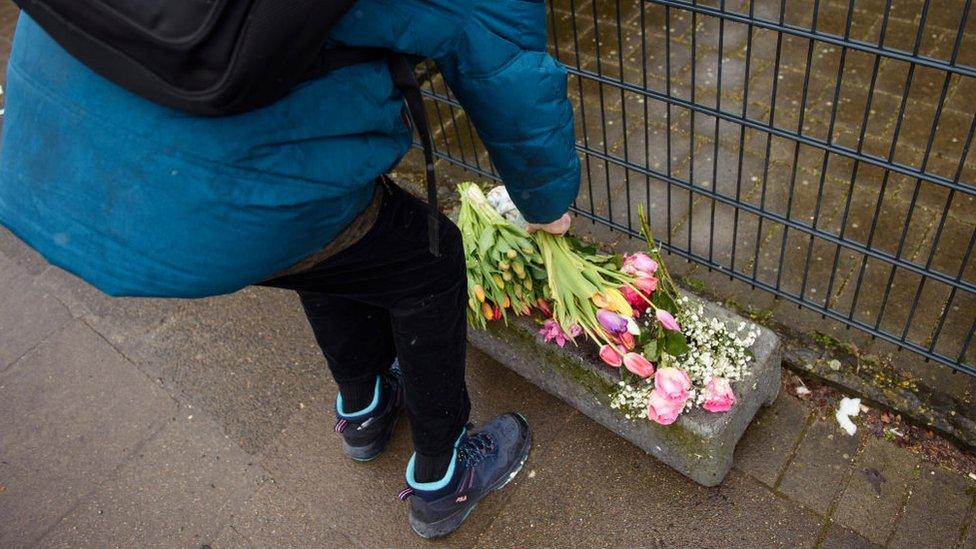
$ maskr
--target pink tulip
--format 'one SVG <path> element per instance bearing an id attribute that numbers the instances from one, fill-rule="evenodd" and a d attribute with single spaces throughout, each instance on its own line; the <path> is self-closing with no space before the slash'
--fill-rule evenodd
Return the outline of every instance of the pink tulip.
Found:
<path id="1" fill-rule="evenodd" d="M 719 377 L 711 377 L 707 383 L 704 390 L 705 400 L 703 404 L 703 408 L 711 412 L 724 412 L 730 410 L 735 403 L 736 399 L 731 387 L 730 383 L 727 379 Z"/>
<path id="2" fill-rule="evenodd" d="M 688 398 L 688 392 L 691 388 L 692 384 L 688 375 L 685 371 L 671 367 L 657 369 L 654 379 L 655 389 L 668 399 L 684 401 Z"/>
<path id="3" fill-rule="evenodd" d="M 546 318 L 552 318 L 553 314 L 549 304 L 545 299 L 539 298 L 537 301 L 537 306 Z"/>
<path id="4" fill-rule="evenodd" d="M 648 419 L 663 425 L 670 425 L 675 421 L 683 409 L 686 399 L 675 400 L 669 399 L 655 389 L 650 394 L 647 406 L 647 415 Z"/>
<path id="5" fill-rule="evenodd" d="M 654 374 L 654 365 L 641 355 L 633 352 L 629 352 L 623 356 L 623 363 L 627 370 L 636 375 L 645 379 Z"/>
<path id="6" fill-rule="evenodd" d="M 626 332 L 628 330 L 627 321 L 621 315 L 605 309 L 600 309 L 597 313 L 597 319 L 600 324 L 607 332 L 615 335 Z"/>
<path id="7" fill-rule="evenodd" d="M 621 366 L 623 359 L 619 350 L 609 345 L 603 345 L 600 349 L 599 356 L 608 365 L 616 368 Z"/>
<path id="8" fill-rule="evenodd" d="M 652 276 L 639 276 L 634 280 L 633 284 L 638 290 L 646 296 L 650 296 L 656 289 L 658 284 L 658 279 Z"/>
<path id="9" fill-rule="evenodd" d="M 656 271 L 658 267 L 657 262 L 650 258 L 647 254 L 639 252 L 625 257 L 621 271 L 630 274 L 646 273 L 648 275 L 653 275 Z"/>
<path id="10" fill-rule="evenodd" d="M 624 349 L 629 351 L 634 349 L 636 345 L 636 339 L 632 334 L 628 332 L 624 332 L 617 337 Z"/>
<path id="11" fill-rule="evenodd" d="M 656 318 L 665 329 L 673 331 L 680 331 L 681 329 L 674 317 L 667 311 L 663 309 L 657 309 L 655 313 Z"/>

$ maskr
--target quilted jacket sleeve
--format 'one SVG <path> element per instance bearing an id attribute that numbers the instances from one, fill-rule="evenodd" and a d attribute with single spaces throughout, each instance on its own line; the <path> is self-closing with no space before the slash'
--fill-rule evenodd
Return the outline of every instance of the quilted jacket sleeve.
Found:
<path id="1" fill-rule="evenodd" d="M 379 46 L 433 58 L 444 77 L 473 122 L 513 200 L 529 221 L 541 223 L 555 220 L 566 211 L 577 194 L 579 183 L 579 160 L 576 153 L 572 109 L 566 94 L 567 78 L 565 68 L 546 53 L 546 14 L 544 0 L 472 0 L 468 2 L 444 0 L 359 0 L 331 35 L 346 44 Z"/>

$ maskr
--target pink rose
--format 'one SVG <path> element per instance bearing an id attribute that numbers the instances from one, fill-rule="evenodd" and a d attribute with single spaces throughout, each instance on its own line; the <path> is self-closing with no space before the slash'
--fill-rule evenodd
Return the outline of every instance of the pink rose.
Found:
<path id="1" fill-rule="evenodd" d="M 650 394 L 647 406 L 647 415 L 648 419 L 663 425 L 670 425 L 675 421 L 683 409 L 686 399 L 682 399 L 676 400 L 667 398 L 655 388 Z"/>
<path id="2" fill-rule="evenodd" d="M 608 365 L 612 367 L 620 367 L 623 360 L 621 352 L 613 346 L 607 345 L 603 345 L 600 349 L 599 354 L 600 358 Z"/>
<path id="3" fill-rule="evenodd" d="M 688 397 L 688 392 L 691 388 L 692 384 L 689 377 L 685 371 L 671 367 L 667 367 L 658 369 L 654 378 L 655 390 L 660 392 L 667 399 L 685 401 Z"/>
<path id="4" fill-rule="evenodd" d="M 663 309 L 657 309 L 655 313 L 656 318 L 665 329 L 672 331 L 680 331 L 681 329 L 674 317 L 667 311 Z"/>
<path id="5" fill-rule="evenodd" d="M 653 275 L 656 271 L 658 267 L 657 262 L 650 258 L 647 254 L 639 252 L 625 257 L 620 271 L 630 274 L 635 274 L 644 273 L 647 275 Z"/>
<path id="6" fill-rule="evenodd" d="M 641 355 L 633 352 L 629 352 L 623 356 L 623 363 L 627 370 L 636 375 L 645 379 L 654 374 L 654 365 Z"/>
<path id="7" fill-rule="evenodd" d="M 705 400 L 703 404 L 703 408 L 711 412 L 724 412 L 729 410 L 735 404 L 736 399 L 731 387 L 730 383 L 727 379 L 719 377 L 711 377 L 707 383 L 704 390 Z"/>

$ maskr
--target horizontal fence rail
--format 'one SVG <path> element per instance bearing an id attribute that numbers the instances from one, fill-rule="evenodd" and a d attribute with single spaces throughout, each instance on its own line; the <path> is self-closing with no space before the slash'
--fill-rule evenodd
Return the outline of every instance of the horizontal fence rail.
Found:
<path id="1" fill-rule="evenodd" d="M 973 338 L 976 331 L 976 163 L 971 152 L 976 126 L 976 26 L 971 0 L 548 0 L 550 52 L 567 67 L 583 173 L 581 190 L 572 210 L 581 217 L 633 237 L 639 236 L 635 206 L 642 204 L 650 211 L 652 228 L 666 251 L 967 374 L 975 375 Z M 436 157 L 486 178 L 499 180 L 469 120 L 431 63 L 423 67 L 428 108 L 436 131 Z"/>

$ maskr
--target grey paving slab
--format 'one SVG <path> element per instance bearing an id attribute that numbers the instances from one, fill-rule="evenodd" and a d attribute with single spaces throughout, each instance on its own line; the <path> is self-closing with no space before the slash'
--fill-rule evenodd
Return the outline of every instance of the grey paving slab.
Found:
<path id="1" fill-rule="evenodd" d="M 872 543 L 857 533 L 836 524 L 832 524 L 829 528 L 826 536 L 819 546 L 822 549 L 864 549 L 877 548 L 882 546 Z"/>
<path id="2" fill-rule="evenodd" d="M 354 463 L 342 453 L 338 437 L 332 430 L 333 416 L 324 409 L 331 405 L 335 392 L 330 383 L 326 403 L 320 402 L 296 414 L 280 437 L 267 452 L 263 463 L 281 488 L 304 503 L 310 509 L 319 509 L 325 525 L 341 530 L 356 541 L 368 545 L 406 547 L 421 545 L 423 540 L 413 534 L 407 523 L 408 504 L 397 501 L 395 495 L 405 484 L 404 469 L 411 452 L 410 436 L 406 425 L 400 425 L 390 446 L 377 460 L 367 463 Z M 575 412 L 479 353 L 471 352 L 468 358 L 468 386 L 472 404 L 472 420 L 477 423 L 500 412 L 515 410 L 522 412 L 533 429 L 534 439 L 533 450 L 525 469 L 506 489 L 485 499 L 457 533 L 451 536 L 450 545 L 470 546 L 481 532 L 488 526 L 508 499 L 528 478 L 528 471 L 549 458 L 553 444 L 566 424 L 566 417 L 575 417 Z"/>
<path id="3" fill-rule="evenodd" d="M 807 431 L 786 471 L 777 489 L 788 497 L 820 513 L 826 513 L 846 483 L 858 449 L 859 436 L 852 437 L 840 430 L 833 418 L 821 418 L 816 419 Z"/>
<path id="4" fill-rule="evenodd" d="M 39 274 L 49 267 L 46 260 L 27 245 L 5 227 L 0 224 L 0 256 L 4 256 L 21 267 L 31 275 L 35 275 Z"/>
<path id="5" fill-rule="evenodd" d="M 535 472 L 513 496 L 504 510 L 479 540 L 478 547 L 771 547 L 775 546 L 812 547 L 821 528 L 820 518 L 796 505 L 772 494 L 760 484 L 734 471 L 726 479 L 722 486 L 714 488 L 701 487 L 586 418 L 573 418 L 567 432 L 547 454 L 547 459 L 534 465 Z"/>
<path id="6" fill-rule="evenodd" d="M 976 548 L 976 526 L 971 516 L 969 525 L 966 529 L 965 538 L 960 545 L 961 548 L 967 549 L 971 549 Z"/>
<path id="7" fill-rule="evenodd" d="M 40 277 L 40 282 L 47 286 L 59 299 L 67 305 L 75 316 L 84 318 L 89 324 L 130 358 L 136 358 L 134 351 L 143 339 L 161 326 L 180 309 L 190 303 L 185 300 L 137 298 L 112 298 L 71 274 L 56 267 L 50 267 Z"/>
<path id="8" fill-rule="evenodd" d="M 796 398 L 782 393 L 771 407 L 760 410 L 737 447 L 733 463 L 734 468 L 754 477 L 770 487 L 774 486 L 779 475 L 789 458 L 812 411 L 808 406 Z"/>
<path id="9" fill-rule="evenodd" d="M 36 285 L 35 280 L 26 270 L 4 255 L 0 254 L 0 323 L 0 372 L 6 368 L 26 352 L 46 337 L 62 328 L 71 318 L 68 309 L 43 287 Z"/>
<path id="10" fill-rule="evenodd" d="M 234 515 L 217 538 L 211 545 L 216 548 L 227 547 L 351 547 L 356 543 L 342 533 L 328 526 L 317 508 L 310 508 L 275 485 L 272 480 L 263 484 L 239 512 Z"/>
<path id="11" fill-rule="evenodd" d="M 231 527 L 226 527 L 219 535 L 209 547 L 216 549 L 249 549 L 257 547 Z"/>
<path id="12" fill-rule="evenodd" d="M 83 323 L 75 321 L 63 331 L 43 343 L 0 376 L 0 482 L 5 488 L 0 494 L 0 547 L 18 547 L 28 545 L 50 528 L 84 496 L 110 475 L 126 459 L 143 451 L 142 444 L 163 426 L 176 411 L 176 403 Z"/>
<path id="13" fill-rule="evenodd" d="M 884 544 L 895 526 L 918 463 L 918 457 L 904 449 L 870 438 L 854 467 L 854 473 L 839 501 L 832 518 L 837 523 L 855 530 L 874 543 Z"/>
<path id="14" fill-rule="evenodd" d="M 39 544 L 44 547 L 198 547 L 213 541 L 220 529 L 256 490 L 265 474 L 261 467 L 220 431 L 218 424 L 201 417 L 189 419 L 184 408 L 178 417 L 168 422 L 165 428 L 125 463 L 116 474 L 83 499 Z"/>
<path id="15" fill-rule="evenodd" d="M 140 362 L 146 370 L 162 379 L 166 386 L 212 416 L 248 452 L 255 453 L 266 447 L 284 427 L 288 419 L 301 405 L 311 403 L 329 378 L 324 358 L 315 342 L 298 300 L 293 292 L 256 288 L 248 288 L 231 295 L 192 302 L 162 328 L 146 338 L 137 353 Z"/>
<path id="16" fill-rule="evenodd" d="M 961 541 L 963 531 L 973 500 L 973 492 L 974 482 L 961 475 L 930 464 L 925 462 L 921 467 L 918 481 L 914 485 L 905 510 L 898 524 L 889 546 L 895 548 L 914 548 L 927 546 L 940 547 L 949 547 Z"/>

